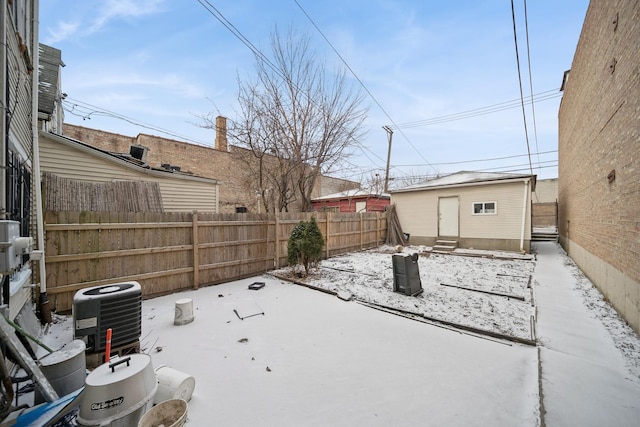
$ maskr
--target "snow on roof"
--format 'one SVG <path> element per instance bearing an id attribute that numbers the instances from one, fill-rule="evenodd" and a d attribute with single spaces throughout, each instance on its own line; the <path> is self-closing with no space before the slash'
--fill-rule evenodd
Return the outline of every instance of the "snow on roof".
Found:
<path id="1" fill-rule="evenodd" d="M 432 179 L 419 184 L 416 184 L 399 189 L 394 190 L 391 192 L 398 192 L 433 188 L 485 182 L 503 180 L 529 178 L 534 175 L 522 174 L 514 174 L 494 172 L 483 172 L 461 171 L 452 174 Z"/>
<path id="2" fill-rule="evenodd" d="M 387 193 L 376 193 L 375 191 L 362 189 L 352 189 L 345 191 L 331 194 L 319 197 L 313 199 L 313 201 L 332 200 L 341 199 L 345 199 L 357 197 L 367 197 L 386 198 L 390 198 L 390 195 Z"/>

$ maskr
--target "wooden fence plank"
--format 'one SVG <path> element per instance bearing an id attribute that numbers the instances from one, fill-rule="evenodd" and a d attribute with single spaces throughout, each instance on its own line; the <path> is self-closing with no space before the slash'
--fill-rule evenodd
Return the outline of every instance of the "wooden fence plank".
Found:
<path id="1" fill-rule="evenodd" d="M 61 313 L 71 310 L 74 293 L 83 288 L 136 280 L 142 285 L 144 298 L 253 276 L 286 265 L 287 242 L 292 229 L 302 220 L 308 220 L 314 215 L 325 238 L 325 257 L 334 256 L 338 254 L 378 246 L 386 232 L 386 218 L 379 213 L 346 214 L 328 213 L 286 213 L 263 215 L 241 214 L 96 212 L 45 212 L 47 280 L 49 293 L 55 309 Z"/>

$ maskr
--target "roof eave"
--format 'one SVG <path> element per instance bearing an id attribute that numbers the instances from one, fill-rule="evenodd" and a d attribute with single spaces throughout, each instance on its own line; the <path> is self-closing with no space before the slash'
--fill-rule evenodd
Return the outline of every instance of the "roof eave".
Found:
<path id="1" fill-rule="evenodd" d="M 446 189 L 451 188 L 469 187 L 474 186 L 489 185 L 525 181 L 533 179 L 535 183 L 535 175 L 523 175 L 523 176 L 489 180 L 467 182 L 465 183 L 447 184 L 432 186 L 427 186 L 393 190 L 389 192 L 393 193 L 398 193 L 422 191 Z"/>

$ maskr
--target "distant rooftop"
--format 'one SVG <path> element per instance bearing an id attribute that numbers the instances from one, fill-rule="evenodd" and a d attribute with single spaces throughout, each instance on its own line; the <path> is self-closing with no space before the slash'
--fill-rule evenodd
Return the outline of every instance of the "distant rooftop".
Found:
<path id="1" fill-rule="evenodd" d="M 436 178 L 420 183 L 394 190 L 391 192 L 400 192 L 442 187 L 494 181 L 520 179 L 535 177 L 535 175 L 523 174 L 514 174 L 494 172 L 483 172 L 462 171 Z"/>
<path id="2" fill-rule="evenodd" d="M 386 198 L 390 198 L 390 194 L 386 193 L 378 193 L 374 191 L 365 189 L 352 189 L 345 191 L 331 194 L 320 197 L 314 198 L 313 201 L 330 200 L 336 200 L 352 198 L 357 197 L 367 197 Z"/>

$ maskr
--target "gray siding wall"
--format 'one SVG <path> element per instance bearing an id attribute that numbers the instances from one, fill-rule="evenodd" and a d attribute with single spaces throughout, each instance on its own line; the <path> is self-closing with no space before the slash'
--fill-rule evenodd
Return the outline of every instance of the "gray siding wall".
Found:
<path id="1" fill-rule="evenodd" d="M 14 145 L 13 150 L 25 158 L 25 160 L 30 160 L 32 151 L 32 76 L 28 68 L 32 64 L 27 64 L 20 50 L 20 46 L 16 31 L 10 18 L 8 20 L 7 33 L 8 51 L 7 58 L 8 62 L 9 110 L 8 120 L 10 120 L 9 127 L 10 143 Z M 23 43 L 30 43 L 27 39 Z M 28 49 L 32 48 L 29 44 Z"/>

